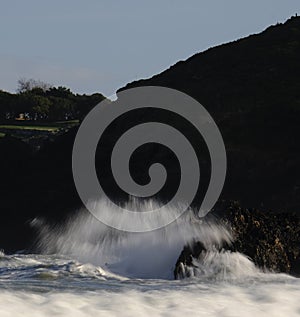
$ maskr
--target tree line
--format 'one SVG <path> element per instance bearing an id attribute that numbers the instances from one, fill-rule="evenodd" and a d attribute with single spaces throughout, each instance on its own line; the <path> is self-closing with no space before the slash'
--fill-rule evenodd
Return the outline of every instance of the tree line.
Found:
<path id="1" fill-rule="evenodd" d="M 60 86 L 54 87 L 46 83 L 32 79 L 20 79 L 18 82 L 18 86 L 17 93 L 11 93 L 0 90 L 0 121 L 7 121 L 14 120 L 21 117 L 26 120 L 39 121 L 60 121 L 77 119 L 82 120 L 89 111 L 98 103 L 106 98 L 100 93 L 95 93 L 91 95 L 81 94 L 75 94 L 68 88 Z"/>

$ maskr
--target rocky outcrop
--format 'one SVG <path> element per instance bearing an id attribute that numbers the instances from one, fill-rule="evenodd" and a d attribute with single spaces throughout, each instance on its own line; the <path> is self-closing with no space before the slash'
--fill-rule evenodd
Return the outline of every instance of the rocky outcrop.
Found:
<path id="1" fill-rule="evenodd" d="M 193 258 L 199 258 L 201 254 L 206 252 L 207 251 L 205 247 L 202 242 L 198 241 L 190 245 L 186 245 L 180 255 L 176 263 L 174 273 L 174 277 L 175 279 L 179 279 L 185 277 L 189 277 L 188 275 L 186 276 L 185 271 L 185 267 L 192 267 L 194 266 L 193 262 Z"/>
<path id="2" fill-rule="evenodd" d="M 290 213 L 281 213 L 263 212 L 256 209 L 249 209 L 243 208 L 236 202 L 231 202 L 228 206 L 221 210 L 214 212 L 223 223 L 231 228 L 234 240 L 232 245 L 223 245 L 223 249 L 240 252 L 250 257 L 257 266 L 265 270 L 288 273 L 296 276 L 300 276 L 300 219 L 296 214 Z M 185 246 L 179 257 L 175 266 L 174 275 L 175 278 L 181 278 L 183 267 L 193 267 L 193 259 L 199 259 L 207 250 L 199 240 L 191 245 Z"/>

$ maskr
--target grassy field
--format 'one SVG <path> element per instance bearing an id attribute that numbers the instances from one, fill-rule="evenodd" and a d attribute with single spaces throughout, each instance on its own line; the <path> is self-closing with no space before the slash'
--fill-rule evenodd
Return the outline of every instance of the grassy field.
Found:
<path id="1" fill-rule="evenodd" d="M 43 122 L 21 121 L 5 122 L 0 122 L 0 138 L 2 138 L 7 134 L 14 137 L 24 140 L 28 140 L 32 138 L 38 138 L 46 135 L 51 136 L 58 135 L 67 131 L 71 128 L 80 124 L 78 120 L 73 120 L 71 121 L 49 122 Z"/>
<path id="2" fill-rule="evenodd" d="M 79 120 L 74 120 L 70 121 L 64 121 L 49 123 L 48 121 L 47 123 L 41 122 L 30 122 L 22 121 L 16 122 L 18 121 L 8 124 L 2 124 L 0 123 L 0 131 L 2 130 L 1 129 L 10 130 L 29 130 L 44 131 L 55 132 L 62 128 L 69 128 L 73 126 L 75 126 L 79 124 Z"/>
<path id="3" fill-rule="evenodd" d="M 31 130 L 48 131 L 55 131 L 59 129 L 59 127 L 47 126 L 43 126 L 33 125 L 29 126 L 25 125 L 26 126 L 18 125 L 0 125 L 0 129 L 18 130 Z"/>

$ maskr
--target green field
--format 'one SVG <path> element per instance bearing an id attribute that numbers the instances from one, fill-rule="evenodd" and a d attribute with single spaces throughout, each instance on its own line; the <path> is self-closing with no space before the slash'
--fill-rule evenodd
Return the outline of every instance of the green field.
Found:
<path id="1" fill-rule="evenodd" d="M 28 125 L 23 125 L 25 126 L 19 125 L 0 125 L 0 129 L 18 130 L 31 130 L 48 131 L 55 131 L 59 129 L 59 127 L 52 126 L 48 126 Z"/>
<path id="2" fill-rule="evenodd" d="M 38 137 L 48 135 L 58 135 L 66 132 L 71 128 L 75 126 L 79 125 L 79 120 L 73 120 L 71 121 L 47 122 L 18 121 L 9 122 L 9 124 L 5 121 L 0 122 L 0 138 L 2 138 L 7 134 L 14 137 L 19 138 L 23 140 L 27 140 L 33 137 Z"/>
<path id="3" fill-rule="evenodd" d="M 53 123 L 53 124 L 62 126 L 67 125 L 77 125 L 79 124 L 79 120 L 70 120 L 68 121 L 58 121 Z"/>
<path id="4" fill-rule="evenodd" d="M 15 122 L 12 124 L 0 124 L 0 132 L 2 130 L 1 129 L 16 130 L 29 130 L 44 131 L 55 132 L 62 128 L 64 129 L 66 128 L 70 128 L 79 124 L 79 120 L 72 120 L 70 121 L 63 121 L 50 123 L 32 122 L 28 122 L 24 121 L 20 122 Z"/>

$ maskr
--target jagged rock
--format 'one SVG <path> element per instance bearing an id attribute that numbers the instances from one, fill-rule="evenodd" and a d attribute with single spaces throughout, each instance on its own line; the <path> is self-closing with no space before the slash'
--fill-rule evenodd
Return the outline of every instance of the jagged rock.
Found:
<path id="1" fill-rule="evenodd" d="M 223 248 L 242 253 L 250 257 L 257 266 L 265 270 L 288 273 L 292 274 L 296 276 L 300 276 L 300 219 L 296 214 L 288 213 L 282 213 L 262 212 L 256 209 L 249 209 L 243 208 L 236 202 L 232 202 L 222 212 L 218 211 L 217 214 L 223 223 L 231 228 L 234 240 L 232 246 L 224 245 Z M 180 278 L 182 271 L 182 265 L 189 266 L 193 266 L 192 258 L 200 259 L 201 253 L 206 251 L 202 243 L 197 240 L 193 245 L 185 247 L 180 255 L 175 267 L 174 274 L 175 278 Z"/>
<path id="2" fill-rule="evenodd" d="M 174 275 L 175 279 L 179 279 L 184 277 L 185 276 L 184 271 L 185 266 L 193 266 L 193 257 L 199 258 L 202 252 L 206 252 L 206 249 L 202 242 L 198 241 L 193 244 L 194 245 L 189 245 L 185 246 L 178 259 L 175 266 Z"/>

